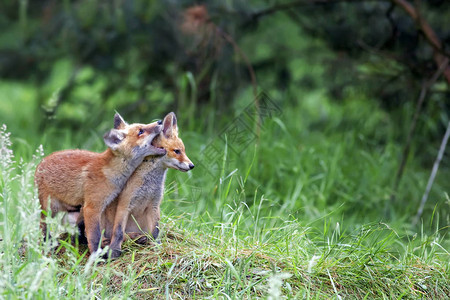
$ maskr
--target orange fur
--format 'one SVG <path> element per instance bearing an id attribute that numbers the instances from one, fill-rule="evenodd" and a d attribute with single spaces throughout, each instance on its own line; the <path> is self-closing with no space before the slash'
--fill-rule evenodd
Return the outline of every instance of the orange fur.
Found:
<path id="1" fill-rule="evenodd" d="M 97 153 L 83 150 L 67 150 L 55 152 L 44 158 L 37 168 L 35 174 L 35 183 L 38 189 L 39 199 L 43 210 L 51 210 L 52 216 L 59 212 L 67 212 L 76 210 L 79 206 L 83 206 L 83 216 L 86 228 L 86 235 L 91 253 L 97 250 L 100 238 L 100 216 L 104 209 L 120 192 L 128 179 L 145 156 L 153 154 L 162 154 L 166 152 L 151 145 L 152 140 L 161 130 L 161 126 L 155 122 L 150 124 L 133 124 L 129 125 L 116 113 L 115 120 L 115 128 L 109 131 L 103 138 L 109 149 L 101 153 Z M 43 214 L 41 220 L 41 227 L 45 234 L 47 230 Z M 51 207 L 47 207 L 49 198 L 51 202 Z"/>
<path id="2" fill-rule="evenodd" d="M 102 217 L 102 229 L 105 229 L 105 238 L 107 243 L 111 240 L 112 257 L 114 258 L 119 256 L 121 252 L 121 245 L 125 237 L 125 233 L 130 237 L 134 239 L 148 233 L 153 234 L 155 239 L 158 234 L 158 224 L 160 217 L 160 204 L 163 195 L 165 175 L 167 168 L 173 168 L 186 172 L 195 167 L 185 153 L 185 148 L 182 141 L 178 136 L 178 132 L 175 114 L 171 113 L 164 118 L 162 133 L 152 142 L 156 147 L 160 147 L 166 150 L 167 154 L 161 157 L 150 156 L 145 158 L 144 162 L 139 166 L 130 178 L 118 198 L 107 207 Z"/>

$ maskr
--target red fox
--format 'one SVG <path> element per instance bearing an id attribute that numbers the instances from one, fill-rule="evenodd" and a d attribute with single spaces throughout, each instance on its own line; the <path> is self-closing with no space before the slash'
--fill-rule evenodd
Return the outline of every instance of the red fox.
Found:
<path id="1" fill-rule="evenodd" d="M 156 137 L 153 143 L 156 147 L 160 147 L 166 150 L 167 154 L 161 157 L 151 156 L 145 158 L 143 163 L 139 166 L 130 178 L 118 198 L 114 201 L 106 208 L 102 217 L 102 229 L 105 229 L 105 238 L 104 242 L 107 244 L 110 238 L 110 257 L 115 258 L 119 257 L 121 253 L 121 246 L 124 239 L 124 232 L 133 239 L 150 232 L 156 240 L 159 233 L 158 223 L 160 218 L 160 203 L 163 197 L 164 185 L 167 169 L 171 168 L 186 172 L 194 168 L 194 165 L 186 155 L 184 145 L 182 141 L 178 136 L 177 120 L 173 112 L 164 117 L 162 133 Z"/>
<path id="2" fill-rule="evenodd" d="M 114 118 L 114 127 L 104 135 L 104 142 L 108 147 L 106 151 L 98 153 L 82 150 L 66 150 L 55 152 L 44 158 L 37 168 L 35 174 L 35 183 L 38 189 L 39 198 L 43 211 L 48 209 L 48 198 L 51 202 L 51 211 L 53 215 L 61 211 L 66 212 L 75 211 L 82 205 L 89 251 L 93 254 L 98 248 L 101 235 L 100 228 L 100 218 L 101 214 L 108 204 L 112 202 L 122 190 L 129 177 L 141 163 L 147 155 L 164 155 L 166 151 L 151 144 L 154 138 L 161 132 L 162 126 L 156 122 L 148 124 L 127 124 L 120 115 L 116 114 Z M 44 234 L 48 234 L 43 213 L 41 219 L 41 227 Z"/>

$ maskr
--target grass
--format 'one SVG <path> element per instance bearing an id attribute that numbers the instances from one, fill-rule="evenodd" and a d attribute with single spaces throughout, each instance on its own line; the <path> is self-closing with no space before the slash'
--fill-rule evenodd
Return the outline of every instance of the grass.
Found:
<path id="1" fill-rule="evenodd" d="M 450 294 L 449 284 L 450 264 L 446 227 L 432 221 L 433 228 L 423 224 L 416 234 L 408 234 L 408 230 L 397 230 L 382 221 L 355 224 L 354 218 L 345 219 L 339 206 L 318 218 L 300 219 L 293 214 L 281 216 L 296 206 L 290 202 L 278 205 L 257 190 L 248 190 L 253 176 L 253 166 L 261 153 L 253 153 L 243 176 L 237 171 L 230 175 L 224 171 L 211 197 L 219 203 L 200 204 L 206 211 L 185 208 L 193 204 L 182 197 L 184 192 L 193 197 L 190 176 L 178 181 L 168 180 L 162 222 L 161 244 L 142 246 L 127 241 L 124 246 L 124 255 L 116 261 L 103 262 L 94 255 L 88 256 L 85 247 L 71 244 L 68 239 L 43 241 L 38 225 L 40 213 L 37 197 L 32 183 L 34 168 L 42 156 L 42 148 L 38 150 L 30 161 L 26 162 L 16 159 L 11 149 L 10 137 L 4 126 L 0 134 L 2 171 L 1 176 L 0 253 L 0 296 L 11 299 L 57 299 L 62 298 L 81 299 L 90 298 L 113 299 L 131 298 L 136 299 L 161 298 L 200 299 L 209 298 L 232 299 L 278 299 L 285 297 L 290 299 L 355 298 L 417 298 L 446 299 Z M 305 174 L 303 186 L 322 180 L 321 184 L 311 190 L 317 195 L 330 196 L 329 186 L 338 179 L 315 175 L 308 180 Z M 336 162 L 325 165 L 328 176 L 340 176 Z M 54 232 L 71 230 L 60 225 L 57 219 L 49 221 Z M 307 187 L 285 193 L 291 197 L 300 197 Z M 331 155 L 331 162 L 339 160 L 346 150 L 342 149 Z M 229 164 L 226 150 L 222 165 Z M 207 196 L 203 192 L 195 201 L 200 201 Z M 182 203 L 178 211 L 174 207 L 176 203 Z"/>
<path id="2" fill-rule="evenodd" d="M 207 296 L 237 299 L 273 296 L 273 299 L 279 299 L 276 295 L 283 295 L 290 298 L 321 297 L 334 298 L 335 296 L 352 298 L 381 297 L 396 298 L 403 294 L 413 297 L 424 296 L 434 298 L 448 294 L 446 268 L 440 265 L 440 261 L 424 261 L 412 253 L 400 258 L 399 253 L 390 253 L 387 249 L 395 243 L 391 237 L 393 232 L 381 224 L 374 224 L 349 235 L 340 235 L 336 232 L 325 242 L 311 240 L 309 230 L 301 229 L 298 223 L 291 222 L 272 230 L 265 243 L 255 242 L 253 238 L 243 240 L 232 234 L 234 228 L 233 224 L 220 224 L 229 228 L 229 233 L 223 234 L 223 229 L 217 229 L 208 234 L 194 237 L 187 230 L 179 228 L 176 220 L 166 220 L 166 227 L 162 245 L 153 249 L 138 249 L 129 243 L 125 257 L 111 264 L 112 267 L 128 271 L 120 275 L 116 274 L 109 279 L 119 292 L 124 279 L 137 274 L 139 284 L 133 287 L 132 291 L 137 293 L 148 292 L 144 297 L 149 295 L 163 297 L 168 294 L 172 296 L 203 298 Z M 437 248 L 429 244 L 425 247 L 435 255 Z M 132 270 L 126 269 L 130 262 L 135 262 Z M 386 235 L 383 239 L 379 235 Z"/>
<path id="3" fill-rule="evenodd" d="M 88 255 L 86 247 L 74 245 L 68 239 L 43 241 L 39 227 L 40 209 L 33 183 L 34 168 L 43 156 L 60 149 L 79 148 L 102 151 L 104 147 L 101 137 L 112 121 L 105 116 L 94 129 L 91 125 L 99 112 L 86 125 L 81 121 L 75 122 L 77 130 L 56 127 L 49 121 L 43 133 L 35 125 L 37 117 L 28 109 L 15 114 L 14 103 L 31 104 L 39 88 L 30 85 L 2 83 L 0 87 L 9 100 L 1 108 L 12 136 L 4 126 L 0 131 L 0 297 L 11 299 L 161 298 L 278 299 L 371 298 L 418 298 L 445 299 L 449 297 L 450 240 L 448 236 L 450 191 L 448 162 L 442 162 L 420 225 L 411 225 L 432 166 L 424 163 L 434 145 L 414 145 L 395 202 L 390 201 L 392 184 L 401 152 L 401 134 L 407 128 L 397 128 L 398 121 L 358 93 L 343 102 L 330 101 L 324 92 L 317 89 L 304 95 L 301 101 L 289 101 L 300 92 L 292 86 L 287 91 L 279 113 L 265 118 L 259 139 L 255 141 L 252 129 L 244 132 L 245 147 L 237 142 L 228 128 L 236 123 L 252 96 L 249 89 L 238 94 L 230 117 L 219 118 L 213 105 L 202 107 L 202 119 L 187 113 L 178 114 L 178 125 L 189 156 L 197 167 L 187 174 L 169 170 L 162 209 L 161 245 L 140 246 L 126 241 L 124 254 L 117 261 L 105 262 Z M 73 228 L 60 225 L 59 218 L 48 220 L 52 233 L 73 232 Z M 219 150 L 216 159 L 207 159 L 211 144 Z M 413 109 L 407 107 L 398 118 L 407 121 Z M 275 102 L 281 95 L 275 90 L 269 90 Z"/>
<path id="4" fill-rule="evenodd" d="M 415 103 L 408 98 L 396 111 L 385 112 L 375 100 L 366 98 L 363 87 L 350 85 L 342 91 L 342 100 L 331 100 L 326 88 L 336 83 L 327 81 L 328 63 L 335 57 L 320 40 L 300 33 L 298 25 L 284 18 L 258 24 L 264 35 L 245 35 L 239 41 L 255 67 L 273 56 L 291 61 L 286 65 L 291 78 L 281 85 L 272 67 L 258 70 L 258 83 L 280 107 L 279 113 L 265 118 L 258 140 L 254 140 L 253 128 L 244 132 L 245 147 L 234 139 L 229 127 L 236 124 L 253 97 L 251 89 L 242 84 L 233 94 L 233 99 L 226 99 L 220 87 L 228 79 L 219 72 L 212 75 L 209 101 L 195 104 L 199 93 L 198 80 L 192 74 L 167 65 L 176 89 L 166 85 L 164 77 L 146 85 L 143 99 L 135 83 L 143 64 L 139 61 L 136 69 L 132 63 L 119 74 L 106 74 L 89 66 L 76 64 L 68 57 L 55 61 L 48 77 L 20 81 L 5 78 L 0 81 L 0 119 L 9 127 L 0 129 L 0 298 L 11 299 L 152 299 L 216 299 L 324 299 L 386 299 L 450 299 L 450 240 L 448 234 L 450 210 L 450 161 L 443 159 L 419 226 L 411 225 L 427 181 L 441 138 L 437 121 L 432 112 L 440 106 L 432 101 L 424 108 L 423 118 L 419 121 L 405 172 L 393 203 L 391 197 L 394 178 Z M 85 245 L 72 245 L 67 238 L 43 240 L 39 228 L 40 208 L 33 182 L 34 169 L 42 157 L 56 150 L 79 148 L 103 152 L 102 135 L 111 125 L 115 108 L 130 122 L 148 122 L 175 108 L 177 112 L 179 128 L 189 156 L 197 167 L 187 174 L 169 170 L 162 207 L 161 244 L 142 246 L 126 241 L 125 252 L 117 261 L 105 262 L 88 255 Z M 60 225 L 59 218 L 47 219 L 54 233 L 73 232 L 73 228 Z M 57 98 L 76 69 L 73 90 L 64 100 Z M 120 89 L 110 91 L 108 83 L 119 75 Z M 216 159 L 207 159 L 211 145 L 219 149 Z M 129 55 L 116 57 L 118 61 L 129 61 Z M 50 119 L 42 115 L 56 110 Z"/>

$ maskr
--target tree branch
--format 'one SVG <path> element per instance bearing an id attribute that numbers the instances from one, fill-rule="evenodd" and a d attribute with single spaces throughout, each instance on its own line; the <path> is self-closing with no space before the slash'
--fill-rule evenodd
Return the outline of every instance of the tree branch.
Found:
<path id="1" fill-rule="evenodd" d="M 305 5 L 314 4 L 329 4 L 347 2 L 387 2 L 390 0 L 300 0 L 292 2 L 278 4 L 268 8 L 261 10 L 250 15 L 250 17 L 254 22 L 261 17 L 280 11 L 287 10 L 297 7 Z"/>
<path id="2" fill-rule="evenodd" d="M 450 121 L 449 121 L 447 126 L 447 130 L 446 131 L 439 150 L 438 155 L 435 162 L 427 184 L 426 189 L 422 197 L 419 209 L 413 221 L 413 226 L 415 226 L 419 220 L 423 212 L 424 206 L 428 198 L 428 196 L 432 186 L 439 167 L 440 163 L 445 152 L 446 146 L 450 136 Z"/>
<path id="3" fill-rule="evenodd" d="M 414 7 L 412 4 L 405 0 L 390 0 L 395 4 L 403 9 L 416 23 L 424 35 L 429 44 L 434 48 L 434 53 L 433 57 L 435 62 L 437 66 L 442 66 L 445 60 L 448 59 L 445 54 L 442 54 L 443 52 L 442 44 L 438 37 L 434 31 L 428 23 L 422 18 L 420 13 L 418 7 Z M 450 84 L 450 68 L 447 66 L 443 73 L 445 77 L 448 84 Z"/>
<path id="4" fill-rule="evenodd" d="M 406 142 L 402 152 L 402 158 L 399 166 L 397 171 L 390 199 L 391 204 L 395 201 L 396 195 L 406 164 L 410 149 L 410 147 L 415 130 L 417 122 L 421 112 L 424 101 L 426 97 L 428 91 L 441 75 L 445 69 L 448 69 L 449 59 L 445 58 L 444 62 L 434 74 L 427 82 L 423 83 L 419 97 L 417 101 L 416 109 L 411 123 Z M 388 212 L 387 209 L 388 207 L 386 202 L 385 211 L 386 216 Z"/>
<path id="5" fill-rule="evenodd" d="M 419 2 L 416 0 L 416 7 L 406 0 L 300 0 L 292 2 L 278 4 L 271 7 L 264 9 L 252 14 L 250 17 L 251 21 L 255 21 L 261 17 L 280 11 L 287 10 L 297 7 L 310 4 L 329 4 L 347 2 L 355 2 L 359 3 L 364 2 L 384 2 L 389 1 L 401 8 L 413 19 L 429 44 L 433 47 L 434 51 L 433 58 L 437 66 L 441 66 L 446 58 L 450 58 L 450 54 L 446 53 L 438 36 L 426 20 L 422 18 L 419 9 Z M 450 84 L 450 67 L 448 67 L 443 73 L 448 84 Z"/>

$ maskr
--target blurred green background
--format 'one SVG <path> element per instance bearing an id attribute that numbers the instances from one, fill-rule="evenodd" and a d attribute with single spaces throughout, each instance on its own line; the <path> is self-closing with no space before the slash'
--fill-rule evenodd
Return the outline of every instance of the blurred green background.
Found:
<path id="1" fill-rule="evenodd" d="M 434 31 L 441 44 L 441 50 L 434 49 L 415 21 L 394 1 L 148 1 L 144 0 L 110 1 L 3 0 L 0 4 L 0 122 L 6 124 L 11 133 L 15 154 L 28 160 L 41 143 L 46 155 L 57 150 L 75 148 L 104 151 L 102 136 L 112 125 L 114 111 L 118 112 L 129 122 L 149 123 L 173 110 L 177 115 L 180 132 L 188 155 L 197 167 L 186 175 L 170 169 L 166 185 L 167 190 L 162 210 L 167 215 L 185 214 L 213 224 L 227 217 L 228 213 L 244 202 L 251 214 L 263 216 L 265 223 L 273 225 L 280 220 L 298 219 L 306 225 L 320 227 L 330 219 L 351 227 L 370 222 L 387 222 L 396 228 L 415 231 L 422 224 L 412 225 L 450 117 L 449 83 L 444 75 L 432 80 L 438 69 L 436 54 L 448 59 L 450 51 L 450 1 L 416 1 L 422 17 Z M 448 149 L 441 163 L 422 217 L 426 231 L 449 225 L 450 162 Z M 403 155 L 420 94 L 425 82 L 431 82 L 420 110 L 409 148 Z M 247 108 L 259 116 L 240 132 L 241 143 L 235 139 L 233 128 L 246 115 Z M 269 115 L 262 115 L 261 91 L 278 110 Z M 403 156 L 407 159 L 404 171 L 397 175 Z M 212 148 L 218 154 L 214 159 L 209 155 Z"/>

